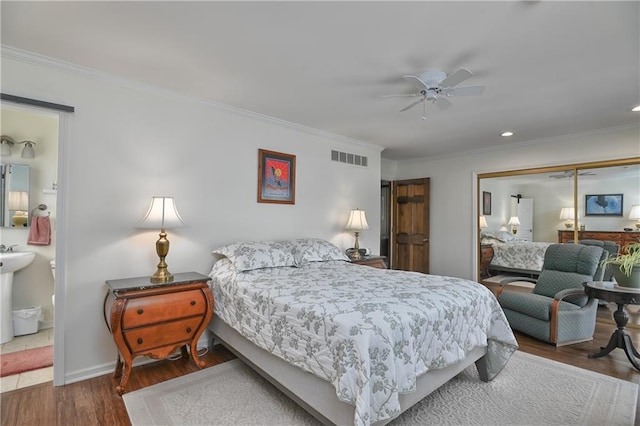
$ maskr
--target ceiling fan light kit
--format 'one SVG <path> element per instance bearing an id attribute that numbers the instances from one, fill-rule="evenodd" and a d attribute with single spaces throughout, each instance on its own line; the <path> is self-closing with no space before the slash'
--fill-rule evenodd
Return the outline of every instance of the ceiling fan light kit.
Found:
<path id="1" fill-rule="evenodd" d="M 408 94 L 388 95 L 382 97 L 419 97 L 420 99 L 401 109 L 401 112 L 406 111 L 421 103 L 423 104 L 423 114 L 422 118 L 426 120 L 426 101 L 429 101 L 437 107 L 442 110 L 449 108 L 453 104 L 446 98 L 454 96 L 470 96 L 479 95 L 484 92 L 484 86 L 478 86 L 454 87 L 473 76 L 472 72 L 464 68 L 462 68 L 449 75 L 447 73 L 437 70 L 425 71 L 417 75 L 405 75 L 403 78 L 413 84 L 415 84 L 421 89 L 417 92 Z"/>

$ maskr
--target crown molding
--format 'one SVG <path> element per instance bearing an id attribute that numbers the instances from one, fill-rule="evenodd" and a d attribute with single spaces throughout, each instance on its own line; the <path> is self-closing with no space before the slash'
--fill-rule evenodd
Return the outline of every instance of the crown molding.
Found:
<path id="1" fill-rule="evenodd" d="M 42 67 L 52 68 L 75 75 L 80 75 L 125 88 L 153 95 L 165 97 L 174 100 L 189 101 L 233 113 L 246 118 L 250 118 L 292 129 L 312 135 L 376 151 L 381 153 L 385 147 L 368 142 L 343 136 L 251 111 L 166 89 L 139 81 L 118 76 L 113 74 L 82 66 L 47 56 L 0 44 L 0 56 L 4 58 Z"/>

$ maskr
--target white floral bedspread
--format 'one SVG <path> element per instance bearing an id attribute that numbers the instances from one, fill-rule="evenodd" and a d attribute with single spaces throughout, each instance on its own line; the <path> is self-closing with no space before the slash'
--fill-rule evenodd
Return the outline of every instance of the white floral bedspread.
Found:
<path id="1" fill-rule="evenodd" d="M 416 377 L 430 370 L 442 368 L 462 360 L 469 351 L 478 346 L 487 346 L 490 379 L 499 373 L 517 347 L 517 342 L 496 299 L 486 287 L 471 281 L 456 278 L 371 268 L 338 261 L 308 263 L 302 267 L 267 268 L 237 273 L 226 258 L 214 264 L 211 274 L 217 316 L 257 345 L 295 365 L 332 383 L 339 399 L 356 406 L 354 424 L 365 425 L 396 416 L 400 409 L 398 395 L 415 390 Z"/>
<path id="2" fill-rule="evenodd" d="M 491 239 L 482 241 L 492 244 L 494 253 L 490 266 L 504 267 L 538 272 L 542 271 L 545 251 L 552 243 L 544 242 L 512 241 L 502 242 Z"/>

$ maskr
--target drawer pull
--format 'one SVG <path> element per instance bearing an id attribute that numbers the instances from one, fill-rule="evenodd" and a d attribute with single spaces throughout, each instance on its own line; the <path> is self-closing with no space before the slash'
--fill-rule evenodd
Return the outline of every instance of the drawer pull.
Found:
<path id="1" fill-rule="evenodd" d="M 145 312 L 144 311 L 142 308 L 139 308 L 137 311 L 138 314 L 141 315 Z"/>
<path id="2" fill-rule="evenodd" d="M 137 341 L 138 344 L 142 344 L 143 343 L 143 339 L 142 338 L 138 338 Z"/>
<path id="3" fill-rule="evenodd" d="M 197 305 L 196 304 L 196 301 L 194 300 L 193 300 L 189 303 L 193 306 Z"/>
<path id="4" fill-rule="evenodd" d="M 186 333 L 191 333 L 192 330 L 191 327 L 187 327 L 186 331 L 188 332 Z"/>

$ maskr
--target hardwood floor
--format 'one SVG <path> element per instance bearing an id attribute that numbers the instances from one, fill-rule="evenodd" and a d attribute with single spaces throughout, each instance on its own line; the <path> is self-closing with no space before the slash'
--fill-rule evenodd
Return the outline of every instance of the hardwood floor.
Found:
<path id="1" fill-rule="evenodd" d="M 1 413 L 0 422 L 3 426 L 24 425 L 50 426 L 95 425 L 130 425 L 123 399 L 116 393 L 115 388 L 118 382 L 111 374 L 59 387 L 53 387 L 50 382 L 1 394 Z M 605 357 L 590 360 L 587 355 L 598 350 L 600 346 L 607 343 L 611 334 L 616 328 L 612 318 L 612 311 L 610 306 L 599 308 L 598 320 L 593 341 L 558 348 L 519 333 L 516 334 L 521 350 L 526 352 L 636 383 L 640 383 L 640 373 L 632 367 L 621 349 L 617 349 Z M 192 361 L 181 359 L 175 361 L 166 360 L 134 368 L 127 387 L 128 392 L 186 374 L 198 371 Z M 202 358 L 208 367 L 233 359 L 234 355 L 220 345 L 216 345 L 211 351 Z M 631 307 L 632 324 L 628 331 L 634 341 L 640 348 L 640 315 L 635 307 Z"/>

